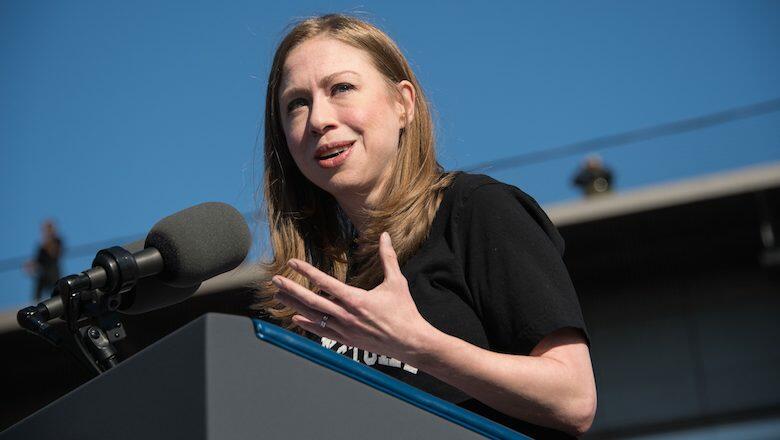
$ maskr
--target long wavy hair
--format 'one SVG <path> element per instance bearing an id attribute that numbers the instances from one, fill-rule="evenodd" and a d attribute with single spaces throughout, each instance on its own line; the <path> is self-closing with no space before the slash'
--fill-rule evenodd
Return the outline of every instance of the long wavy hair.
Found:
<path id="1" fill-rule="evenodd" d="M 389 232 L 401 265 L 413 254 L 427 237 L 445 188 L 451 183 L 453 176 L 445 173 L 436 158 L 433 123 L 428 103 L 422 89 L 409 64 L 393 40 L 381 30 L 362 20 L 347 15 L 331 14 L 303 20 L 294 25 L 277 47 L 269 75 L 266 97 L 264 135 L 264 171 L 263 186 L 272 253 L 271 259 L 260 263 L 268 278 L 258 286 L 254 309 L 262 310 L 289 328 L 294 311 L 272 299 L 277 290 L 269 281 L 274 274 L 282 275 L 316 291 L 306 279 L 286 266 L 288 259 L 295 258 L 307 261 L 324 272 L 353 286 L 371 289 L 383 281 L 383 270 L 378 255 L 378 238 L 383 231 Z M 333 196 L 308 181 L 299 170 L 289 152 L 280 116 L 279 93 L 284 64 L 289 53 L 303 42 L 318 36 L 326 36 L 367 52 L 375 68 L 387 79 L 389 90 L 396 91 L 392 86 L 405 79 L 415 87 L 414 118 L 399 134 L 398 155 L 378 205 L 367 208 L 365 214 L 368 220 L 358 234 Z"/>

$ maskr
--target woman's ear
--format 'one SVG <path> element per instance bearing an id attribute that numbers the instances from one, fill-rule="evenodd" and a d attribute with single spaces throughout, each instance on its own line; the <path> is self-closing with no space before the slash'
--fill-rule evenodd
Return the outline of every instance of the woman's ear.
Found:
<path id="1" fill-rule="evenodd" d="M 396 86 L 399 93 L 399 103 L 400 123 L 402 128 L 406 127 L 411 123 L 414 118 L 415 114 L 416 91 L 414 86 L 409 80 L 403 80 L 396 84 Z"/>

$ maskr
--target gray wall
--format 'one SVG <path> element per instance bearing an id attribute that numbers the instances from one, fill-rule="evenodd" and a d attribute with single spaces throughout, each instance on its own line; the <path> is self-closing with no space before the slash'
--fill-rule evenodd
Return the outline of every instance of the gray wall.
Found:
<path id="1" fill-rule="evenodd" d="M 637 432 L 646 427 L 654 427 L 739 413 L 760 412 L 780 406 L 780 352 L 777 345 L 780 338 L 780 282 L 760 268 L 713 272 L 680 279 L 659 278 L 610 286 L 601 291 L 580 291 L 581 303 L 592 341 L 592 354 L 599 396 L 599 406 L 591 437 L 616 431 Z"/>

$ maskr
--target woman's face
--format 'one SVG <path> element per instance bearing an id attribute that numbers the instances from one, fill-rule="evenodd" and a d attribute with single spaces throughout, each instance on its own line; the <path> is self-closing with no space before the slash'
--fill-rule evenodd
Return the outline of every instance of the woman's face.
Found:
<path id="1" fill-rule="evenodd" d="M 414 88 L 407 80 L 397 84 L 399 93 L 394 93 L 385 79 L 374 66 L 364 51 L 328 37 L 316 37 L 302 43 L 290 52 L 284 64 L 279 94 L 279 108 L 288 148 L 300 171 L 314 184 L 333 195 L 341 203 L 373 203 L 394 163 L 398 151 L 399 131 L 413 115 Z"/>

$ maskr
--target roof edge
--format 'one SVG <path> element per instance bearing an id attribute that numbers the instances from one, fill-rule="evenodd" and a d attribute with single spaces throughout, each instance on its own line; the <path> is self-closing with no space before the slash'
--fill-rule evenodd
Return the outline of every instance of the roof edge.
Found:
<path id="1" fill-rule="evenodd" d="M 553 223 L 559 227 L 599 220 L 690 203 L 773 188 L 780 186 L 780 161 L 756 166 L 750 166 L 673 182 L 599 196 L 592 198 L 546 205 L 545 210 Z"/>

